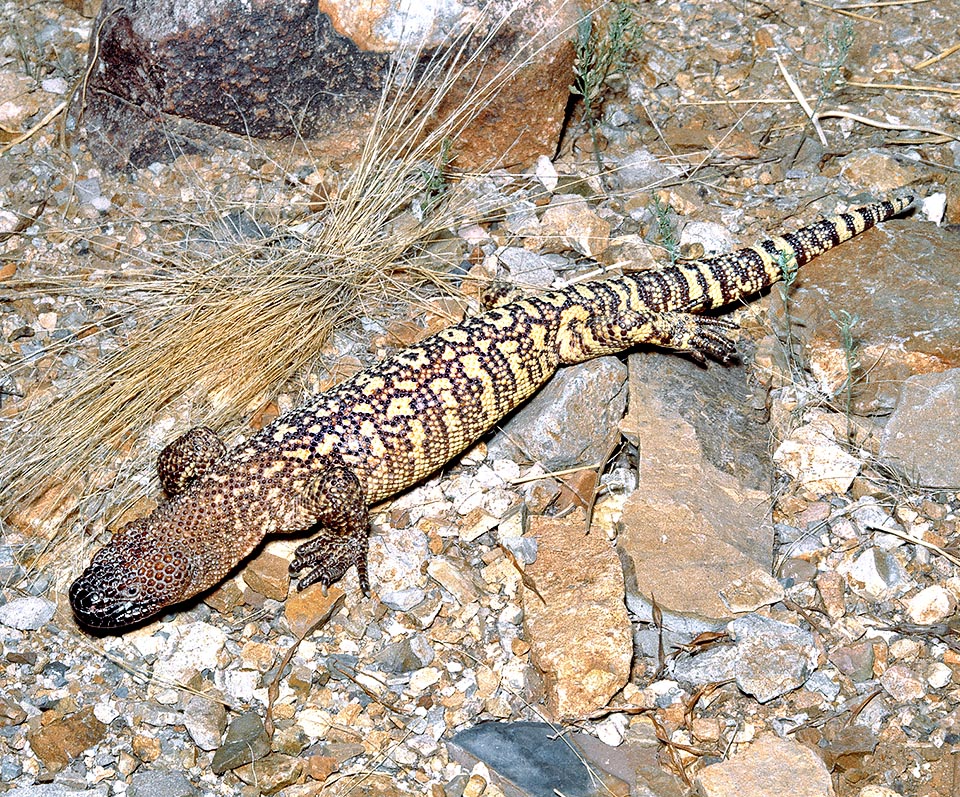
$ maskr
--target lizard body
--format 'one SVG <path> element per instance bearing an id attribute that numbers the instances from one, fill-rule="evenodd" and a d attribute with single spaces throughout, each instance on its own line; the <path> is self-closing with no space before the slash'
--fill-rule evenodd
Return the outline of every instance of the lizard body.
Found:
<path id="1" fill-rule="evenodd" d="M 314 529 L 318 535 L 299 547 L 291 571 L 307 570 L 298 585 L 333 584 L 354 564 L 366 593 L 367 508 L 414 484 L 453 458 L 542 386 L 559 367 L 646 343 L 674 349 L 702 362 L 708 357 L 727 362 L 734 352 L 734 342 L 724 333 L 735 325 L 722 319 L 695 314 L 746 299 L 821 253 L 907 208 L 912 196 L 867 205 L 730 254 L 570 286 L 511 303 L 460 322 L 379 363 L 287 413 L 229 452 L 213 431 L 199 426 L 168 445 L 157 462 L 161 483 L 169 498 L 154 511 L 119 530 L 70 588 L 70 600 L 77 617 L 89 627 L 117 628 L 136 623 L 216 585 L 269 534 Z"/>

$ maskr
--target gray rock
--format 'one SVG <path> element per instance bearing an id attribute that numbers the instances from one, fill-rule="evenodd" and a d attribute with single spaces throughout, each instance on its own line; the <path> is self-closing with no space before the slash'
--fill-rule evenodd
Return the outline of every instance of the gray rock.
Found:
<path id="1" fill-rule="evenodd" d="M 435 656 L 434 650 L 423 635 L 418 634 L 384 646 L 385 647 L 374 656 L 383 671 L 397 674 L 408 673 L 426 666 L 432 662 Z"/>
<path id="2" fill-rule="evenodd" d="M 180 771 L 138 771 L 133 774 L 132 778 L 131 797 L 192 797 L 200 792 L 195 788 Z"/>
<path id="3" fill-rule="evenodd" d="M 603 782 L 597 782 L 594 776 L 606 774 L 594 767 L 588 768 L 574 747 L 573 734 L 561 738 L 550 724 L 533 722 L 518 722 L 508 723 L 484 722 L 456 734 L 448 743 L 453 758 L 468 766 L 478 759 L 484 761 L 495 777 L 495 782 L 511 794 L 522 794 L 526 797 L 555 797 L 559 792 L 568 797 L 598 797 L 602 794 L 622 793 L 616 790 L 606 791 Z"/>
<path id="4" fill-rule="evenodd" d="M 672 672 L 675 679 L 685 684 L 696 686 L 727 681 L 734 679 L 738 664 L 736 647 L 729 645 L 718 645 L 709 648 L 696 655 L 678 658 Z"/>
<path id="5" fill-rule="evenodd" d="M 632 152 L 618 163 L 611 173 L 622 189 L 627 192 L 649 190 L 666 181 L 673 179 L 678 170 L 662 162 L 662 160 L 647 150 L 641 149 Z"/>
<path id="6" fill-rule="evenodd" d="M 622 417 L 626 402 L 626 368 L 616 357 L 605 357 L 561 369 L 548 385 L 504 424 L 501 432 L 494 436 L 488 447 L 489 459 L 504 458 L 539 462 L 549 471 L 596 463 L 603 456 L 608 436 Z"/>
<path id="7" fill-rule="evenodd" d="M 955 487 L 960 484 L 960 367 L 946 371 L 912 376 L 904 383 L 899 401 L 883 432 L 880 454 L 900 465 L 908 477 L 914 478 L 918 484 L 930 487 Z"/>
<path id="8" fill-rule="evenodd" d="M 50 601 L 37 597 L 25 597 L 15 599 L 0 607 L 0 624 L 20 630 L 37 630 L 52 619 L 56 609 L 56 605 Z"/>
<path id="9" fill-rule="evenodd" d="M 198 695 L 190 695 L 186 701 L 183 717 L 184 724 L 190 736 L 199 748 L 207 751 L 216 749 L 220 744 L 226 724 L 226 712 L 224 706 L 219 700 L 211 699 Z"/>
<path id="10" fill-rule="evenodd" d="M 423 602 L 426 598 L 427 594 L 425 590 L 420 588 L 406 588 L 408 589 L 390 590 L 385 590 L 380 593 L 379 597 L 382 603 L 392 609 L 404 612 L 409 611 Z"/>
<path id="11" fill-rule="evenodd" d="M 716 646 L 694 656 L 679 659 L 674 666 L 673 675 L 677 680 L 695 687 L 714 682 L 734 679 L 741 690 L 754 696 L 762 703 L 802 686 L 816 667 L 818 653 L 811 633 L 791 625 L 757 615 L 751 614 L 733 621 L 726 627 L 734 642 L 733 646 Z"/>
<path id="12" fill-rule="evenodd" d="M 223 744 L 214 755 L 211 768 L 214 773 L 219 774 L 264 757 L 270 752 L 270 741 L 266 734 L 262 720 L 255 711 L 247 711 L 234 719 L 230 724 Z"/>
<path id="13" fill-rule="evenodd" d="M 500 544 L 509 551 L 522 564 L 527 565 L 536 561 L 538 548 L 537 541 L 534 537 L 501 537 Z"/>
<path id="14" fill-rule="evenodd" d="M 810 691 L 815 691 L 821 694 L 826 698 L 831 701 L 835 700 L 839 694 L 840 690 L 840 684 L 825 671 L 819 670 L 811 675 L 805 684 L 805 688 Z"/>
<path id="15" fill-rule="evenodd" d="M 507 247 L 498 254 L 499 260 L 510 269 L 511 281 L 522 287 L 533 287 L 543 289 L 549 288 L 556 277 L 556 273 L 544 256 L 520 247 Z"/>
<path id="16" fill-rule="evenodd" d="M 738 663 L 735 674 L 737 684 L 741 690 L 756 697 L 759 702 L 763 703 L 797 688 L 805 682 L 816 668 L 818 652 L 812 633 L 792 625 L 752 614 L 729 623 L 728 630 L 736 641 Z"/>

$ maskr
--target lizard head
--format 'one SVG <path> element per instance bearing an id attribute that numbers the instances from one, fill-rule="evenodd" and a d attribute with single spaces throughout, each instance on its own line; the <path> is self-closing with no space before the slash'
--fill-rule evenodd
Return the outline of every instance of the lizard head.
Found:
<path id="1" fill-rule="evenodd" d="M 158 539 L 154 515 L 133 521 L 118 532 L 110 543 L 96 553 L 90 564 L 70 588 L 69 599 L 76 616 L 85 626 L 96 629 L 111 629 L 127 627 L 158 613 L 167 606 L 185 599 L 195 592 L 191 587 L 193 577 L 190 552 L 183 546 L 168 538 Z"/>

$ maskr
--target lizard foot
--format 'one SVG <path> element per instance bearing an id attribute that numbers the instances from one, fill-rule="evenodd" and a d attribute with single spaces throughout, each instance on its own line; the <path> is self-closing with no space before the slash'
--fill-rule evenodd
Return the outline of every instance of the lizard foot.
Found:
<path id="1" fill-rule="evenodd" d="M 301 591 L 316 583 L 320 583 L 325 589 L 342 578 L 352 565 L 356 565 L 361 590 L 367 597 L 370 591 L 367 567 L 366 548 L 366 536 L 349 538 L 340 537 L 322 533 L 297 548 L 295 557 L 288 566 L 291 574 L 299 574 L 301 570 L 310 569 L 298 581 L 297 590 Z"/>
<path id="2" fill-rule="evenodd" d="M 737 329 L 738 325 L 726 319 L 680 312 L 659 313 L 653 320 L 654 328 L 658 334 L 658 343 L 663 346 L 686 354 L 699 364 L 706 365 L 708 358 L 724 363 L 730 362 L 736 352 L 736 343 L 724 332 Z"/>

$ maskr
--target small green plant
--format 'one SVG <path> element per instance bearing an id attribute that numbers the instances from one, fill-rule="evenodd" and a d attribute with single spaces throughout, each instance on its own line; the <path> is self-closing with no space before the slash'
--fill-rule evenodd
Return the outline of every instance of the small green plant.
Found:
<path id="1" fill-rule="evenodd" d="M 584 118 L 589 128 L 595 157 L 600 167 L 596 126 L 603 95 L 607 81 L 612 75 L 623 67 L 625 57 L 633 40 L 642 34 L 642 28 L 636 20 L 636 10 L 632 3 L 616 2 L 609 23 L 601 29 L 595 22 L 593 13 L 585 15 L 578 24 L 575 46 L 574 81 L 570 88 L 572 94 L 582 97 Z"/>
<path id="2" fill-rule="evenodd" d="M 829 55 L 819 64 L 820 74 L 820 91 L 809 116 L 824 144 L 827 144 L 817 121 L 817 115 L 828 97 L 842 81 L 842 70 L 855 40 L 855 31 L 852 23 L 848 18 L 839 23 L 827 27 L 822 38 L 824 49 Z M 804 135 L 800 135 L 793 153 L 786 162 L 790 166 L 799 154 L 805 140 Z"/>
<path id="3" fill-rule="evenodd" d="M 845 360 L 846 377 L 838 392 L 842 392 L 844 399 L 848 441 L 852 438 L 851 417 L 854 385 L 862 376 L 862 366 L 859 355 L 859 348 L 853 334 L 853 327 L 860 321 L 859 316 L 846 310 L 841 310 L 837 313 L 830 313 L 832 319 L 836 323 Z"/>
<path id="4" fill-rule="evenodd" d="M 855 31 L 851 20 L 846 19 L 834 25 L 825 32 L 823 39 L 824 47 L 833 57 L 830 62 L 821 63 L 821 94 L 818 100 L 818 106 L 822 104 L 824 97 L 834 91 L 841 79 L 841 70 L 848 57 L 855 40 Z"/>
<path id="5" fill-rule="evenodd" d="M 779 286 L 780 294 L 783 306 L 784 320 L 784 342 L 788 359 L 794 372 L 798 373 L 803 370 L 803 363 L 798 361 L 799 353 L 796 349 L 793 334 L 793 321 L 791 309 L 791 292 L 799 272 L 799 266 L 795 257 L 779 250 L 777 262 L 782 277 Z"/>
<path id="6" fill-rule="evenodd" d="M 423 215 L 428 215 L 447 192 L 449 168 L 453 155 L 453 139 L 445 136 L 441 141 L 435 164 L 419 166 L 419 176 L 423 183 L 424 197 L 422 204 Z"/>
<path id="7" fill-rule="evenodd" d="M 669 204 L 662 201 L 658 195 L 652 193 L 653 207 L 656 227 L 655 240 L 663 247 L 667 254 L 671 264 L 675 264 L 679 259 L 680 251 L 680 244 L 675 225 L 670 214 L 671 208 Z"/>

